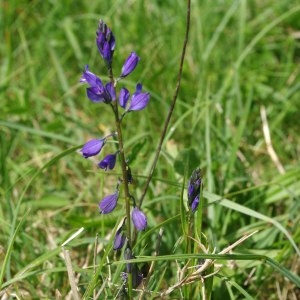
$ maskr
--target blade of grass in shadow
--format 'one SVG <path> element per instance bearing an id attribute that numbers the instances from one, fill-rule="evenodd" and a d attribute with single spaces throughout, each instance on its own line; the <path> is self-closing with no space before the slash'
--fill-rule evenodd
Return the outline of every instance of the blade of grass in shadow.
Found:
<path id="1" fill-rule="evenodd" d="M 239 1 L 234 1 L 232 5 L 227 11 L 220 23 L 217 27 L 205 50 L 203 54 L 203 60 L 206 61 L 207 61 L 213 50 L 221 34 L 224 30 L 226 26 L 237 9 L 237 8 L 241 1 L 237 0 Z"/>
<path id="2" fill-rule="evenodd" d="M 215 275 L 221 278 L 221 280 L 225 280 L 225 283 L 228 288 L 230 288 L 230 286 L 232 286 L 236 288 L 245 298 L 245 299 L 250 300 L 254 300 L 254 299 L 251 295 L 250 296 L 248 292 L 247 294 L 247 291 L 238 284 L 236 282 L 226 279 L 223 278 L 217 275 Z"/>
<path id="3" fill-rule="evenodd" d="M 30 263 L 16 274 L 15 274 L 13 278 L 5 282 L 2 286 L 2 288 L 8 287 L 10 285 L 16 282 L 20 281 L 33 275 L 37 273 L 36 271 L 32 271 L 32 269 L 42 264 L 47 261 L 61 252 L 61 246 L 57 248 L 53 249 L 42 255 L 37 258 Z M 66 268 L 64 267 L 60 269 L 66 271 Z"/>
<path id="4" fill-rule="evenodd" d="M 105 252 L 104 252 L 96 271 L 93 275 L 84 294 L 82 299 L 86 299 L 86 300 L 90 299 L 91 295 L 92 295 L 95 288 L 97 284 L 98 279 L 104 265 L 105 265 L 108 255 L 112 249 L 112 245 L 108 246 L 107 245 Z"/>
<path id="5" fill-rule="evenodd" d="M 82 61 L 83 55 L 81 50 L 80 43 L 78 40 L 77 36 L 74 34 L 73 25 L 74 23 L 72 19 L 73 18 L 67 17 L 62 21 L 62 27 L 64 31 L 70 46 L 73 50 L 73 52 L 76 57 L 78 61 Z"/>
<path id="6" fill-rule="evenodd" d="M 0 119 L 0 126 L 5 126 L 5 127 L 33 134 L 39 136 L 56 140 L 68 143 L 72 145 L 76 145 L 79 143 L 74 140 L 64 136 L 53 133 L 40 130 L 30 127 L 24 125 L 6 121 L 1 121 Z"/>
<path id="7" fill-rule="evenodd" d="M 52 60 L 58 79 L 58 83 L 60 83 L 61 87 L 66 94 L 70 91 L 70 88 L 66 74 L 62 65 L 62 61 L 61 56 L 59 59 L 59 55 L 54 47 L 50 45 L 48 49 L 50 56 L 51 60 Z M 71 114 L 74 120 L 78 119 L 76 109 L 73 101 L 71 97 L 66 97 L 66 100 L 71 112 Z"/>
<path id="8" fill-rule="evenodd" d="M 13 221 L 11 226 L 10 241 L 9 239 L 8 249 L 6 252 L 0 274 L 0 289 L 1 287 L 3 282 L 4 274 L 10 259 L 14 243 L 16 239 L 19 230 L 24 221 L 25 214 L 22 218 L 18 225 L 16 226 L 20 208 L 26 192 L 36 178 L 45 170 L 54 164 L 63 157 L 73 152 L 82 147 L 82 145 L 78 146 L 76 146 L 68 149 L 56 156 L 44 165 L 43 167 L 36 171 L 28 182 L 23 191 L 19 199 L 15 208 Z"/>
<path id="9" fill-rule="evenodd" d="M 157 279 L 154 290 L 153 289 L 152 294 L 153 296 L 149 299 L 155 299 L 159 293 L 159 289 L 163 281 L 163 279 L 167 270 L 167 268 L 165 268 L 161 271 L 160 271 L 156 278 L 158 277 L 158 281 Z"/>
<path id="10" fill-rule="evenodd" d="M 147 191 L 155 169 L 157 162 L 159 158 L 163 142 L 165 138 L 170 121 L 175 107 L 179 92 L 181 80 L 182 75 L 185 56 L 187 46 L 190 27 L 190 12 L 191 4 L 190 0 L 187 1 L 186 16 L 186 29 L 182 49 L 179 67 L 177 78 L 177 82 L 169 111 L 165 121 L 159 142 L 157 148 L 150 172 L 139 200 L 139 208 L 142 204 Z"/>
<path id="11" fill-rule="evenodd" d="M 1 267 L 0 274 L 0 291 L 3 287 L 3 283 L 4 275 L 7 270 L 7 267 L 9 267 L 11 255 L 12 253 L 14 242 L 20 229 L 25 221 L 27 216 L 28 215 L 30 210 L 28 210 L 23 216 L 18 224 L 15 229 L 11 233 L 10 239 L 9 240 L 8 245 L 3 262 Z"/>
<path id="12" fill-rule="evenodd" d="M 3 289 L 8 287 L 11 285 L 29 278 L 32 276 L 43 275 L 47 275 L 53 273 L 66 272 L 66 268 L 64 267 L 53 267 L 55 268 L 50 268 L 37 270 L 22 274 L 21 276 L 15 277 L 5 282 L 2 287 Z"/>
<path id="13" fill-rule="evenodd" d="M 295 6 L 290 10 L 286 12 L 267 25 L 254 37 L 241 54 L 235 64 L 236 69 L 238 69 L 241 65 L 244 60 L 253 49 L 258 42 L 273 28 L 286 19 L 292 15 L 300 11 L 300 6 Z"/>
<path id="14" fill-rule="evenodd" d="M 288 232 L 279 222 L 274 219 L 264 215 L 251 209 L 219 196 L 205 191 L 204 193 L 204 197 L 208 199 L 210 204 L 217 202 L 221 205 L 230 209 L 237 211 L 241 213 L 264 221 L 272 224 L 280 230 L 286 237 L 290 242 L 297 253 L 300 257 L 300 251 L 295 242 L 291 236 Z"/>
<path id="15" fill-rule="evenodd" d="M 243 134 L 246 128 L 248 118 L 253 98 L 253 92 L 254 91 L 250 90 L 248 96 L 244 105 L 243 110 L 240 114 L 240 121 L 237 129 L 235 133 L 234 132 L 233 144 L 231 148 L 231 152 L 229 157 L 229 161 L 227 163 L 227 167 L 226 172 L 224 178 L 230 177 L 228 176 L 232 171 L 232 169 L 237 158 L 237 153 L 241 140 Z"/>
<path id="16" fill-rule="evenodd" d="M 153 257 L 152 256 L 146 257 L 142 257 L 131 260 L 130 262 L 136 263 L 144 262 L 159 261 L 174 261 L 178 260 L 201 259 L 208 259 L 221 261 L 233 260 L 260 261 L 268 265 L 274 269 L 280 272 L 281 274 L 299 287 L 300 287 L 300 277 L 279 264 L 272 259 L 264 255 L 252 254 L 174 254 L 172 255 L 168 255 Z M 129 262 L 128 260 L 122 260 L 112 263 L 117 265 L 120 264 L 124 264 Z"/>

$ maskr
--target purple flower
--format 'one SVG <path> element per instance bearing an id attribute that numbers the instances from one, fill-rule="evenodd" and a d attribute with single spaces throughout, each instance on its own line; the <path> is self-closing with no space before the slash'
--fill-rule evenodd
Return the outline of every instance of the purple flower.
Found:
<path id="1" fill-rule="evenodd" d="M 96 38 L 96 42 L 99 52 L 109 68 L 111 67 L 112 60 L 115 47 L 115 39 L 113 34 L 110 28 L 101 20 L 100 20 L 97 32 L 96 33 L 97 37 Z"/>
<path id="2" fill-rule="evenodd" d="M 106 90 L 108 93 L 112 101 L 115 101 L 116 99 L 116 93 L 114 85 L 112 82 L 110 82 L 105 85 Z"/>
<path id="3" fill-rule="evenodd" d="M 117 190 L 114 194 L 110 195 L 107 196 L 103 198 L 103 199 L 99 204 L 100 213 L 103 214 L 107 214 L 113 211 L 117 204 L 119 193 Z"/>
<path id="4" fill-rule="evenodd" d="M 128 111 L 136 111 L 144 109 L 147 106 L 150 99 L 150 94 L 141 92 L 142 90 L 142 84 L 138 83 L 136 87 L 136 91 L 132 96 L 131 101 L 129 106 Z"/>
<path id="5" fill-rule="evenodd" d="M 197 170 L 194 170 L 189 180 L 188 185 L 188 204 L 192 211 L 193 212 L 195 212 L 199 204 L 200 200 L 200 190 L 202 181 L 201 176 L 201 170 L 199 169 L 195 169 Z"/>
<path id="6" fill-rule="evenodd" d="M 131 53 L 127 58 L 122 68 L 121 76 L 119 77 L 123 78 L 130 74 L 136 67 L 140 59 L 135 52 L 131 52 Z"/>
<path id="7" fill-rule="evenodd" d="M 138 231 L 142 231 L 146 228 L 147 224 L 147 219 L 144 213 L 136 207 L 134 207 L 132 211 L 132 220 L 135 227 Z"/>
<path id="8" fill-rule="evenodd" d="M 97 155 L 100 152 L 104 145 L 106 140 L 105 138 L 103 139 L 95 139 L 91 140 L 85 144 L 81 150 L 83 157 L 86 158 Z"/>
<path id="9" fill-rule="evenodd" d="M 114 168 L 116 161 L 116 157 L 117 153 L 113 154 L 109 154 L 103 158 L 104 159 L 100 161 L 98 165 L 101 169 L 103 169 L 108 170 L 106 169 L 112 170 Z"/>
<path id="10" fill-rule="evenodd" d="M 125 88 L 120 89 L 119 99 L 119 103 L 122 108 L 129 112 L 130 111 L 136 111 L 144 109 L 147 106 L 150 99 L 150 94 L 148 93 L 142 92 L 142 84 L 138 83 L 136 87 L 136 91 L 135 92 L 132 96 L 129 102 L 130 92 Z M 128 100 L 129 104 L 128 106 Z"/>
<path id="11" fill-rule="evenodd" d="M 115 100 L 116 98 L 116 94 L 115 89 L 113 83 L 109 82 L 104 86 L 100 78 L 99 79 L 96 75 L 89 71 L 89 69 L 88 65 L 86 65 L 81 78 L 80 82 L 89 84 L 91 86 L 87 88 L 87 95 L 89 99 L 93 102 L 99 102 L 110 103 L 110 102 Z"/>
<path id="12" fill-rule="evenodd" d="M 126 109 L 126 108 L 130 95 L 129 91 L 125 88 L 123 88 L 125 87 L 121 88 L 119 95 L 119 102 L 120 106 L 124 109 Z"/>
<path id="13" fill-rule="evenodd" d="M 102 81 L 96 75 L 89 71 L 89 67 L 87 64 L 85 67 L 85 71 L 84 71 L 80 80 L 80 82 L 84 83 L 88 83 L 89 85 L 93 87 L 95 86 L 102 85 Z"/>
<path id="14" fill-rule="evenodd" d="M 114 237 L 113 249 L 116 250 L 120 250 L 124 245 L 126 240 L 126 236 L 123 229 L 123 226 L 121 226 L 116 232 L 115 239 Z"/>

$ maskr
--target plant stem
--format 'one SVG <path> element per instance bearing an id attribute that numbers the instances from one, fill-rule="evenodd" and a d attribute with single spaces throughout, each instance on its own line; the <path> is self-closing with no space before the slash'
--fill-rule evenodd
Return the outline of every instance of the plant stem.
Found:
<path id="1" fill-rule="evenodd" d="M 124 147 L 120 116 L 119 116 L 117 100 L 113 102 L 112 101 L 111 105 L 115 118 L 115 122 L 117 134 L 117 138 L 119 146 L 119 152 L 121 164 L 122 173 L 122 177 L 124 189 L 125 208 L 126 212 L 126 230 L 127 244 L 131 250 L 132 244 L 131 231 L 131 227 L 130 204 L 130 199 L 129 186 L 127 172 L 127 165 L 125 157 Z M 128 291 L 129 299 L 133 299 L 132 296 L 132 275 L 131 270 L 128 274 Z M 113 76 L 112 70 L 110 67 L 109 72 L 109 76 L 110 80 L 114 85 L 115 88 L 116 83 Z"/>
<path id="2" fill-rule="evenodd" d="M 126 230 L 128 243 L 131 248 L 131 224 L 130 219 L 131 221 L 130 210 L 130 196 L 128 184 L 127 167 L 124 150 L 123 143 L 123 139 L 121 126 L 119 118 L 118 109 L 117 105 L 114 106 L 115 120 L 117 133 L 117 137 L 119 145 L 119 153 L 121 162 L 122 174 L 123 183 L 124 189 L 125 204 L 126 210 Z"/>
<path id="3" fill-rule="evenodd" d="M 163 129 L 153 162 L 148 176 L 141 196 L 139 200 L 139 205 L 137 206 L 141 207 L 145 196 L 149 186 L 151 180 L 158 160 L 161 150 L 162 146 L 171 118 L 175 106 L 179 91 L 180 87 L 181 80 L 185 55 L 187 45 L 190 26 L 190 15 L 191 1 L 187 0 L 186 21 L 186 29 L 183 46 L 182 50 L 181 57 L 177 79 L 176 87 L 174 93 L 171 104 Z"/>

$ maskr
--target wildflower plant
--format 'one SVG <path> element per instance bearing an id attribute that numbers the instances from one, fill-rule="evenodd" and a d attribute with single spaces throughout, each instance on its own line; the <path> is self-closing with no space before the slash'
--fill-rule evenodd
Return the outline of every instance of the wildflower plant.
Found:
<path id="1" fill-rule="evenodd" d="M 126 262 L 124 271 L 120 276 L 128 287 L 121 290 L 124 296 L 132 300 L 132 289 L 138 287 L 142 282 L 145 274 L 154 270 L 146 264 L 141 268 L 135 263 L 128 262 L 135 258 L 133 248 L 136 238 L 136 233 L 144 231 L 147 227 L 147 218 L 141 207 L 160 153 L 161 148 L 175 105 L 179 89 L 184 54 L 187 41 L 187 31 L 180 65 L 178 82 L 170 108 L 169 113 L 166 119 L 150 173 L 146 180 L 145 186 L 139 201 L 134 198 L 131 185 L 134 181 L 124 147 L 123 134 L 123 125 L 129 112 L 138 113 L 149 106 L 150 94 L 143 90 L 142 84 L 138 82 L 134 91 L 132 92 L 124 86 L 118 89 L 119 82 L 133 72 L 141 59 L 136 52 L 131 52 L 126 58 L 117 78 L 113 76 L 113 57 L 116 45 L 116 40 L 112 31 L 104 22 L 100 21 L 97 32 L 96 39 L 97 46 L 108 72 L 109 82 L 105 83 L 100 77 L 90 71 L 86 65 L 79 82 L 87 84 L 86 93 L 88 99 L 93 102 L 110 106 L 114 120 L 115 130 L 107 136 L 95 138 L 85 143 L 81 150 L 84 158 L 100 155 L 103 147 L 107 147 L 107 140 L 112 138 L 117 141 L 117 151 L 112 152 L 101 158 L 98 163 L 98 167 L 108 172 L 113 169 L 119 161 L 123 176 L 117 180 L 115 189 L 99 201 L 99 212 L 103 215 L 112 213 L 117 207 L 120 201 L 125 201 L 125 210 L 123 218 L 116 231 L 113 242 L 113 251 L 123 250 Z M 202 182 L 200 169 L 195 169 L 189 180 L 187 190 L 187 211 L 185 212 L 187 237 L 186 248 L 187 253 L 193 253 L 194 249 L 191 236 L 194 228 L 194 217 L 201 202 L 200 197 Z M 155 248 L 158 254 L 159 242 Z M 158 241 L 162 240 L 160 235 Z"/>
<path id="2" fill-rule="evenodd" d="M 122 172 L 122 177 L 117 181 L 115 190 L 110 194 L 105 196 L 99 203 L 99 212 L 102 214 L 110 214 L 115 210 L 119 201 L 125 201 L 125 205 L 124 220 L 121 225 L 117 230 L 115 234 L 113 246 L 113 250 L 120 250 L 125 246 L 125 259 L 132 259 L 134 256 L 132 252 L 132 224 L 137 231 L 142 231 L 146 229 L 147 225 L 147 217 L 136 202 L 129 185 L 133 182 L 131 171 L 124 147 L 122 126 L 128 113 L 141 111 L 148 106 L 150 99 L 150 93 L 143 91 L 142 83 L 137 83 L 135 91 L 131 93 L 124 85 L 117 93 L 118 83 L 124 78 L 128 76 L 134 71 L 140 60 L 140 58 L 136 52 L 131 52 L 125 60 L 118 77 L 114 77 L 112 67 L 116 41 L 112 31 L 101 19 L 96 34 L 96 44 L 107 69 L 109 82 L 105 83 L 97 75 L 90 71 L 89 66 L 86 65 L 81 77 L 80 82 L 88 85 L 86 92 L 87 97 L 90 101 L 104 105 L 110 105 L 115 125 L 115 131 L 104 137 L 99 137 L 86 142 L 80 151 L 85 159 L 100 154 L 108 139 L 113 138 L 117 141 L 118 150 L 103 157 L 98 163 L 98 167 L 106 171 L 113 170 L 117 162 L 118 156 Z M 126 271 L 122 277 L 128 284 L 128 292 L 130 295 L 132 287 L 136 287 L 141 283 L 142 275 L 136 264 L 127 264 Z"/>

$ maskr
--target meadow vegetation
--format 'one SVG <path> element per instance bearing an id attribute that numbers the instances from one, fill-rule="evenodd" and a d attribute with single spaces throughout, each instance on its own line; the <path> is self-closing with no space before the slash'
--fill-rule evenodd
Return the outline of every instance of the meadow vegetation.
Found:
<path id="1" fill-rule="evenodd" d="M 139 233 L 133 252 L 141 265 L 154 261 L 151 276 L 134 292 L 137 299 L 202 299 L 204 295 L 213 299 L 299 299 L 300 294 L 300 187 L 300 1 L 192 0 L 191 23 L 180 91 L 155 172 L 143 204 L 148 220 L 146 232 Z M 117 42 L 114 57 L 114 68 L 120 70 L 126 56 L 133 50 L 142 58 L 133 74 L 123 80 L 132 91 L 137 81 L 142 81 L 144 89 L 151 94 L 150 104 L 143 112 L 129 115 L 124 128 L 125 149 L 131 162 L 135 194 L 140 195 L 149 172 L 175 89 L 186 23 L 186 1 L 175 0 L 131 1 L 127 0 L 107 1 L 34 1 L 0 1 L 0 95 L 1 99 L 0 124 L 0 299 L 68 299 L 72 297 L 71 282 L 67 272 L 66 257 L 69 255 L 79 296 L 84 299 L 115 299 L 123 284 L 120 275 L 124 268 L 122 252 L 112 252 L 113 237 L 125 210 L 122 201 L 111 215 L 99 215 L 98 202 L 111 191 L 121 171 L 117 168 L 108 173 L 98 168 L 96 159 L 84 159 L 79 150 L 87 140 L 108 134 L 114 129 L 110 109 L 107 105 L 92 103 L 86 97 L 85 87 L 78 82 L 87 63 L 104 79 L 108 80 L 108 75 L 95 44 L 95 34 L 99 19 L 103 19 L 113 30 Z M 186 185 L 191 172 L 198 167 L 202 168 L 203 186 L 200 207 L 195 216 L 196 235 L 203 245 L 194 240 L 194 247 L 199 252 L 186 252 L 185 213 Z M 187 284 L 177 285 L 180 275 L 195 271 L 190 269 L 184 273 L 184 267 L 203 263 L 215 258 L 214 264 Z M 243 237 L 248 237 L 224 253 L 219 253 Z"/>

